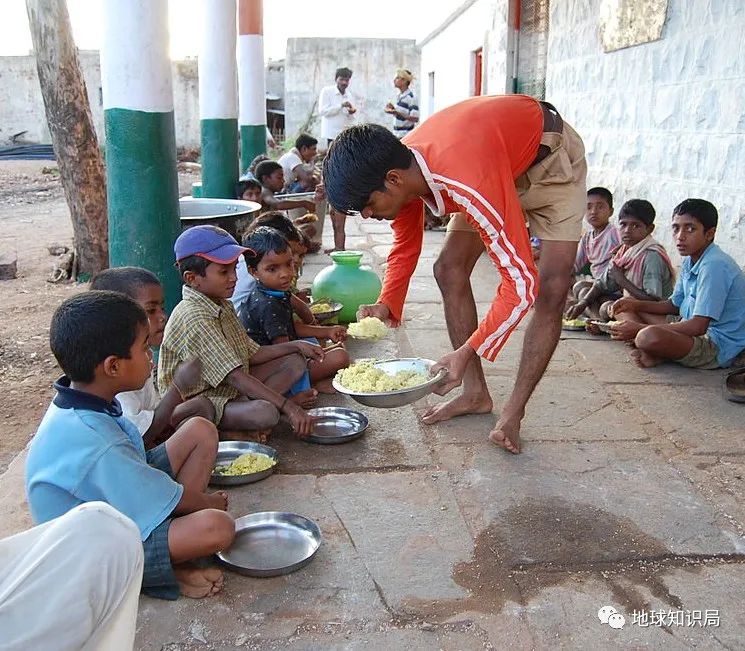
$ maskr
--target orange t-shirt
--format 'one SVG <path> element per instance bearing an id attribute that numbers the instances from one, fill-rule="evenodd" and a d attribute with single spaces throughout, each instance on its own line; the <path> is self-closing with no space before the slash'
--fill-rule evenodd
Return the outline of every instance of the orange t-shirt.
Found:
<path id="1" fill-rule="evenodd" d="M 537 100 L 521 95 L 475 97 L 445 109 L 431 116 L 401 141 L 411 149 L 434 196 L 435 205 L 427 204 L 436 215 L 463 212 L 484 243 L 488 254 L 499 270 L 502 280 L 489 312 L 467 342 L 481 357 L 493 361 L 510 334 L 534 303 L 538 288 L 538 281 L 523 213 L 515 186 L 515 179 L 527 169 L 535 158 L 543 131 L 543 112 Z M 409 284 L 422 248 L 424 224 L 423 199 L 418 198 L 405 205 L 393 220 L 394 241 L 379 302 L 388 305 L 393 320 L 400 321 Z"/>

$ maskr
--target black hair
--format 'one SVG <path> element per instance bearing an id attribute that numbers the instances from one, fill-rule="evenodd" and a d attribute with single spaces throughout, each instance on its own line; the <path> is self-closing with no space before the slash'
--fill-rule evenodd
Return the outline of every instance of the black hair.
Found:
<path id="1" fill-rule="evenodd" d="M 116 291 L 124 294 L 136 300 L 139 289 L 148 285 L 162 286 L 157 276 L 149 270 L 138 267 L 127 266 L 127 267 L 112 268 L 104 270 L 95 275 L 91 281 L 90 290 L 99 290 Z"/>
<path id="2" fill-rule="evenodd" d="M 606 202 L 611 209 L 613 208 L 613 196 L 611 192 L 606 188 L 601 186 L 597 186 L 587 190 L 587 196 L 596 195 L 602 197 Z"/>
<path id="3" fill-rule="evenodd" d="M 62 370 L 72 381 L 88 383 L 94 380 L 96 367 L 110 356 L 130 359 L 130 351 L 136 339 L 138 326 L 147 327 L 147 315 L 137 302 L 128 296 L 116 291 L 94 290 L 78 294 L 64 301 L 54 313 L 50 327 L 50 347 Z"/>
<path id="4" fill-rule="evenodd" d="M 295 142 L 295 146 L 299 151 L 304 147 L 311 147 L 318 144 L 318 140 L 312 136 L 305 133 L 301 133 L 298 137 Z"/>
<path id="5" fill-rule="evenodd" d="M 270 160 L 269 156 L 265 154 L 260 154 L 254 157 L 249 165 L 248 171 L 256 176 L 255 171 L 257 167 L 261 162 L 265 161 Z"/>
<path id="6" fill-rule="evenodd" d="M 699 221 L 703 226 L 705 230 L 718 227 L 718 213 L 716 207 L 708 201 L 702 199 L 692 198 L 688 198 L 683 201 L 674 208 L 673 215 L 680 215 L 687 214 Z"/>
<path id="7" fill-rule="evenodd" d="M 620 209 L 618 217 L 619 221 L 625 216 L 633 217 L 641 221 L 647 225 L 653 225 L 656 213 L 654 207 L 649 201 L 642 199 L 631 199 L 624 203 Z"/>
<path id="8" fill-rule="evenodd" d="M 302 240 L 301 233 L 291 220 L 281 211 L 270 211 L 262 214 L 255 220 L 249 229 L 244 235 L 243 240 L 243 246 L 249 246 L 245 243 L 250 238 L 254 231 L 261 227 L 267 227 L 272 228 L 280 232 L 288 242 L 299 242 Z"/>
<path id="9" fill-rule="evenodd" d="M 256 166 L 254 175 L 260 183 L 263 183 L 264 178 L 269 176 L 277 170 L 283 169 L 281 165 L 275 161 L 270 160 L 266 160 L 261 162 Z"/>
<path id="10" fill-rule="evenodd" d="M 289 249 L 289 243 L 282 233 L 276 229 L 265 226 L 261 226 L 254 231 L 245 240 L 243 245 L 249 249 L 244 254 L 245 260 L 249 269 L 255 269 L 268 252 L 283 253 Z"/>
<path id="11" fill-rule="evenodd" d="M 393 133 L 383 126 L 372 124 L 365 124 L 348 127 L 332 143 L 324 162 L 323 173 L 326 195 L 331 206 L 342 213 L 360 212 L 368 202 L 372 192 L 383 190 L 386 173 L 393 169 L 409 169 L 413 160 L 413 154 Z"/>
<path id="12" fill-rule="evenodd" d="M 235 199 L 242 199 L 243 195 L 248 189 L 252 187 L 260 190 L 262 187 L 258 180 L 254 179 L 246 179 L 240 181 L 236 183 L 235 190 Z"/>
<path id="13" fill-rule="evenodd" d="M 207 267 L 212 263 L 205 258 L 195 255 L 188 256 L 176 262 L 176 266 L 183 278 L 184 273 L 188 271 L 194 272 L 197 275 L 204 277 L 206 274 Z"/>
<path id="14" fill-rule="evenodd" d="M 353 73 L 352 70 L 346 67 L 341 67 L 336 69 L 334 79 L 343 78 L 350 79 Z"/>

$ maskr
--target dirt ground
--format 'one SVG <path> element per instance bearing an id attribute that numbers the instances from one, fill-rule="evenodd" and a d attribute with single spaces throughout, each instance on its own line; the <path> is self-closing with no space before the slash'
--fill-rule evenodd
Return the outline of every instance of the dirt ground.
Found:
<path id="1" fill-rule="evenodd" d="M 53 312 L 63 300 L 87 286 L 70 283 L 53 284 L 48 281 L 56 259 L 47 250 L 52 245 L 72 246 L 72 226 L 56 166 L 53 161 L 0 161 L 0 255 L 9 254 L 17 256 L 17 279 L 0 281 L 0 314 L 2 321 L 0 332 L 0 421 L 2 428 L 0 439 L 0 474 L 4 471 L 11 460 L 26 444 L 35 430 L 52 396 L 51 384 L 61 372 L 48 347 L 49 323 Z M 188 173 L 179 173 L 180 194 L 187 194 L 193 181 L 199 177 Z"/>

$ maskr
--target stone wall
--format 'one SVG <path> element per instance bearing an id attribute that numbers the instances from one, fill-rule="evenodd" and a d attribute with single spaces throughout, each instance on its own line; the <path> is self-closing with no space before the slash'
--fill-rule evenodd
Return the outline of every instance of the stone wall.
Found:
<path id="1" fill-rule="evenodd" d="M 351 69 L 353 73 L 349 89 L 359 101 L 357 122 L 372 122 L 392 127 L 393 123 L 391 116 L 383 112 L 384 105 L 396 97 L 397 91 L 393 85 L 396 68 L 405 67 L 415 71 L 419 70 L 420 54 L 414 40 L 403 39 L 333 38 L 288 38 L 285 65 L 285 91 L 286 135 L 287 139 L 294 139 L 303 125 L 309 124 L 308 132 L 320 137 L 320 120 L 317 103 L 320 91 L 323 87 L 334 83 L 334 73 L 337 68 L 345 66 Z M 415 80 L 413 87 L 415 94 L 419 95 L 419 80 Z"/>
<path id="2" fill-rule="evenodd" d="M 28 132 L 23 136 L 26 141 L 40 143 L 51 143 L 36 68 L 35 58 L 31 56 L 0 56 L 0 144 L 6 144 L 13 135 L 23 131 Z M 197 62 L 195 58 L 181 61 L 174 61 L 172 65 L 176 142 L 178 146 L 200 147 Z M 94 51 L 79 51 L 79 57 L 88 93 L 95 128 L 100 142 L 104 142 L 104 126 L 99 53 Z"/>
<path id="3" fill-rule="evenodd" d="M 589 185 L 605 185 L 614 192 L 617 209 L 627 199 L 638 197 L 649 199 L 658 211 L 657 235 L 667 246 L 671 243 L 669 223 L 673 207 L 685 197 L 702 197 L 717 205 L 721 219 L 716 241 L 741 262 L 745 262 L 745 90 L 745 4 L 740 0 L 669 0 L 666 19 L 660 40 L 606 53 L 602 49 L 598 28 L 602 0 L 551 0 L 551 8 L 546 96 L 576 128 L 585 141 L 589 166 Z"/>

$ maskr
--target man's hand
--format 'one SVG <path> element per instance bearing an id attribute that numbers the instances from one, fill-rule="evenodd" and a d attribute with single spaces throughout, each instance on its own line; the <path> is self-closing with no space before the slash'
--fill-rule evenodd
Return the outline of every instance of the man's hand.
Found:
<path id="1" fill-rule="evenodd" d="M 636 311 L 639 300 L 633 298 L 625 297 L 615 301 L 610 307 L 609 312 L 615 318 L 619 314 L 623 312 L 631 312 Z"/>
<path id="2" fill-rule="evenodd" d="M 227 511 L 228 503 L 228 496 L 227 492 L 223 491 L 217 491 L 217 492 L 206 495 L 206 499 L 209 505 L 208 508 L 212 508 L 224 511 Z"/>
<path id="3" fill-rule="evenodd" d="M 646 326 L 630 321 L 618 321 L 610 324 L 610 332 L 612 339 L 622 341 L 630 341 L 634 340 L 639 331 Z"/>
<path id="4" fill-rule="evenodd" d="M 467 365 L 476 354 L 474 350 L 466 343 L 464 346 L 442 357 L 431 369 L 430 373 L 434 376 L 443 368 L 447 370 L 447 375 L 443 382 L 433 388 L 433 392 L 439 395 L 445 395 L 453 389 L 461 385 L 463 376 L 465 372 Z"/>
<path id="5" fill-rule="evenodd" d="M 318 203 L 322 201 L 326 198 L 324 185 L 322 183 L 318 183 L 315 188 L 313 202 Z"/>
<path id="6" fill-rule="evenodd" d="M 584 300 L 580 300 L 566 311 L 565 316 L 567 319 L 572 320 L 577 318 L 584 313 L 588 305 Z"/>
<path id="7" fill-rule="evenodd" d="M 337 325 L 335 326 L 331 326 L 326 328 L 327 332 L 327 337 L 334 342 L 338 343 L 346 341 L 347 337 L 347 330 L 342 326 Z"/>
<path id="8" fill-rule="evenodd" d="M 179 364 L 175 370 L 172 381 L 178 391 L 184 400 L 192 393 L 193 389 L 198 383 L 200 379 L 202 371 L 202 365 L 201 360 L 197 358 L 193 358 Z"/>
<path id="9" fill-rule="evenodd" d="M 361 305 L 358 309 L 356 316 L 357 320 L 367 317 L 374 317 L 379 319 L 385 323 L 389 327 L 393 327 L 390 311 L 387 305 L 380 303 L 379 304 L 367 305 Z"/>
<path id="10" fill-rule="evenodd" d="M 321 346 L 305 341 L 297 340 L 292 342 L 291 342 L 304 357 L 316 361 L 322 361 L 324 357 L 324 352 Z"/>
<path id="11" fill-rule="evenodd" d="M 391 102 L 389 102 L 385 105 L 384 112 L 391 114 L 391 113 L 395 113 L 395 108 Z"/>
<path id="12" fill-rule="evenodd" d="M 346 108 L 348 109 L 352 108 L 352 104 L 347 100 L 346 100 L 341 104 L 342 108 Z"/>
<path id="13" fill-rule="evenodd" d="M 287 416 L 293 429 L 298 437 L 305 438 L 309 436 L 312 432 L 317 419 L 311 416 L 302 408 L 293 402 L 287 401 L 283 409 L 283 413 Z"/>

